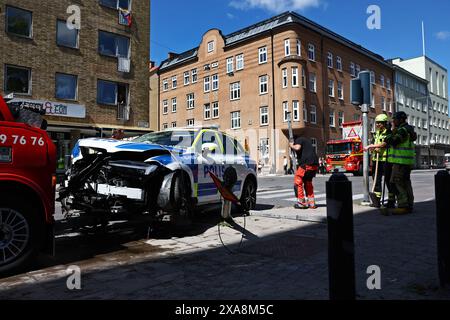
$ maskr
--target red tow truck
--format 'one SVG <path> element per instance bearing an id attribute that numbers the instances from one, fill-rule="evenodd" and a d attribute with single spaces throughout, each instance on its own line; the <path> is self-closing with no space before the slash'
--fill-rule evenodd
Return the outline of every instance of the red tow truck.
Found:
<path id="1" fill-rule="evenodd" d="M 54 246 L 54 238 L 53 234 L 56 178 L 55 174 L 56 166 L 56 150 L 55 146 L 45 130 L 46 123 L 42 116 L 45 112 L 32 105 L 6 103 L 13 97 L 5 97 L 4 100 L 0 94 L 0 275 L 19 271 L 31 263 L 38 253 L 43 252 L 53 254 Z"/>
<path id="2" fill-rule="evenodd" d="M 362 124 L 360 120 L 356 122 L 343 123 L 343 140 L 332 140 L 327 142 L 326 161 L 326 168 L 328 173 L 339 172 L 352 173 L 355 175 L 363 175 L 363 144 L 361 140 L 362 132 Z"/>

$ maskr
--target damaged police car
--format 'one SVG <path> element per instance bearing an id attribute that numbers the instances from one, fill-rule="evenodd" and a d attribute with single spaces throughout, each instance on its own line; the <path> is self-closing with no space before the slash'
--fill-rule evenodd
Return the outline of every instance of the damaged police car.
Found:
<path id="1" fill-rule="evenodd" d="M 233 191 L 240 200 L 241 209 L 247 211 L 255 208 L 257 187 L 256 164 L 237 140 L 217 130 L 208 128 L 182 128 L 150 133 L 130 141 L 123 141 L 93 138 L 79 140 L 72 152 L 71 166 L 67 172 L 64 186 L 59 189 L 59 197 L 66 217 L 70 217 L 74 212 L 96 218 L 100 221 L 111 221 L 122 214 L 140 214 L 148 215 L 156 220 L 167 220 L 180 215 L 188 216 L 193 213 L 195 207 L 220 202 L 220 195 L 208 172 L 211 172 L 223 180 L 232 180 Z"/>

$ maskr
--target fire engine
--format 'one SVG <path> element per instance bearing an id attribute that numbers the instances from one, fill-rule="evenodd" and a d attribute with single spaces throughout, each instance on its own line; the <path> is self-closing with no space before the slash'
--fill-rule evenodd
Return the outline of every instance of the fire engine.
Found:
<path id="1" fill-rule="evenodd" d="M 343 123 L 343 140 L 332 140 L 327 142 L 326 159 L 326 168 L 328 173 L 337 172 L 343 172 L 352 173 L 355 175 L 363 175 L 363 144 L 361 139 L 362 135 L 362 124 L 360 120 L 356 122 Z"/>
<path id="2" fill-rule="evenodd" d="M 38 253 L 43 252 L 53 254 L 53 237 L 55 194 L 56 179 L 55 175 L 56 165 L 56 148 L 52 141 L 45 131 L 46 123 L 42 118 L 44 111 L 37 106 L 11 103 L 6 103 L 13 98 L 6 96 L 4 100 L 0 94 L 0 274 L 4 275 L 21 270 L 34 260 Z"/>

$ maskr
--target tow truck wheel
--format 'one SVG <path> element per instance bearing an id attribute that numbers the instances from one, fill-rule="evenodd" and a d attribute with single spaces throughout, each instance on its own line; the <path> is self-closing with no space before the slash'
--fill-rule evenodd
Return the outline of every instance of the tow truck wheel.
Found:
<path id="1" fill-rule="evenodd" d="M 256 205 L 256 199 L 257 187 L 255 181 L 250 178 L 245 181 L 243 188 L 242 193 L 240 200 L 241 205 L 241 209 L 246 212 L 251 211 L 249 210 L 255 209 Z"/>
<path id="2" fill-rule="evenodd" d="M 0 275 L 7 275 L 11 273 L 19 271 L 25 268 L 37 254 L 43 239 L 43 226 L 38 222 L 39 214 L 31 203 L 24 203 L 23 199 L 18 198 L 5 195 L 5 199 L 0 200 Z"/>

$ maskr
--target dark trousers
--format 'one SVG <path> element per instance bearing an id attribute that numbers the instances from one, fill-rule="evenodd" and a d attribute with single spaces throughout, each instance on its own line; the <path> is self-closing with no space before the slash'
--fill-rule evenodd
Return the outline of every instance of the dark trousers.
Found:
<path id="1" fill-rule="evenodd" d="M 376 178 L 375 189 L 374 191 L 378 198 L 381 198 L 382 194 L 383 182 L 383 176 L 385 179 L 385 181 L 388 192 L 388 201 L 395 202 L 395 186 L 391 182 L 392 168 L 392 164 L 383 161 L 379 161 L 378 170 L 378 174 Z M 372 176 L 375 182 L 376 165 L 376 161 L 373 161 L 372 166 Z"/>
<path id="2" fill-rule="evenodd" d="M 397 194 L 398 208 L 405 208 L 409 207 L 412 208 L 414 204 L 414 198 L 412 186 L 410 177 L 411 173 L 412 167 L 408 165 L 392 164 L 392 172 L 391 181 L 395 186 Z"/>

